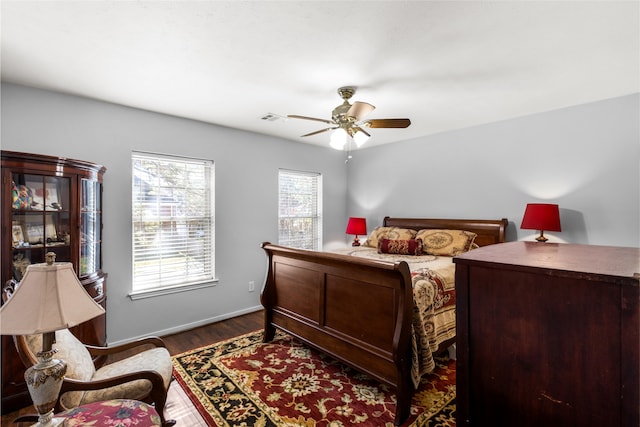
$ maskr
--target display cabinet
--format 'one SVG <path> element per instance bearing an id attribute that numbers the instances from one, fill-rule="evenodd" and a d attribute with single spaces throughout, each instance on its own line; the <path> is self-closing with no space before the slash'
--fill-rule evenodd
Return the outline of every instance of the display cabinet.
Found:
<path id="1" fill-rule="evenodd" d="M 2 256 L 0 273 L 3 285 L 11 280 L 20 281 L 28 265 L 45 262 L 46 252 L 56 253 L 56 262 L 71 262 L 82 284 L 95 301 L 106 309 L 106 275 L 102 270 L 101 244 L 102 240 L 102 178 L 106 169 L 102 166 L 82 161 L 35 154 L 1 151 L 2 190 L 1 199 L 1 245 Z M 14 347 L 12 337 L 2 335 L 2 414 L 7 413 L 32 404 L 24 380 L 24 367 Z M 73 328 L 72 332 L 84 343 L 99 346 L 106 345 L 106 313 L 90 321 Z"/>

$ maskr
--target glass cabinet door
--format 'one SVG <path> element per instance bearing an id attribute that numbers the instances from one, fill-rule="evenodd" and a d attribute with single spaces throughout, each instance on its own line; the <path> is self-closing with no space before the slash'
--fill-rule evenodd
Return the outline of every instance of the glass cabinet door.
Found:
<path id="1" fill-rule="evenodd" d="M 102 185 L 98 182 L 86 179 L 81 179 L 81 198 L 80 221 L 81 230 L 80 243 L 80 258 L 79 275 L 83 276 L 91 274 L 101 269 L 101 255 L 100 251 L 101 243 L 101 203 Z"/>
<path id="2" fill-rule="evenodd" d="M 70 235 L 71 228 L 70 203 L 70 178 L 28 174 L 13 173 L 11 182 L 12 202 L 11 208 L 12 216 L 12 252 L 13 278 L 20 281 L 29 264 L 45 262 L 45 253 L 50 252 L 56 252 L 56 262 L 71 262 Z"/>

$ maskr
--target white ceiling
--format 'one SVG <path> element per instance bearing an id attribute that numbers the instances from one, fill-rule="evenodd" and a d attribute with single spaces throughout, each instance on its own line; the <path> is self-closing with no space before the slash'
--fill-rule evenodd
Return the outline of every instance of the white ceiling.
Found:
<path id="1" fill-rule="evenodd" d="M 366 101 L 378 107 L 367 118 L 409 117 L 413 123 L 406 129 L 373 129 L 367 147 L 638 92 L 640 92 L 640 1 L 604 1 L 338 1 L 1 1 L 1 74 L 4 81 L 62 92 L 303 142 L 328 146 L 328 133 L 305 138 L 298 136 L 327 126 L 321 123 L 294 119 L 272 121 L 260 120 L 267 112 L 279 115 L 295 114 L 330 119 L 332 109 L 341 102 L 336 88 L 350 84 L 359 87 L 351 101 Z"/>

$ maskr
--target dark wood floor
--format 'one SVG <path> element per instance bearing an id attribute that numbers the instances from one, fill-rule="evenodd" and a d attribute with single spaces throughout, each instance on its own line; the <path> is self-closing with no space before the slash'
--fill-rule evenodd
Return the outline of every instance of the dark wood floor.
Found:
<path id="1" fill-rule="evenodd" d="M 166 344 L 171 355 L 178 354 L 196 348 L 204 346 L 231 338 L 260 329 L 264 328 L 264 315 L 262 310 L 200 327 L 184 332 L 162 337 Z"/>
<path id="2" fill-rule="evenodd" d="M 250 332 L 264 328 L 264 315 L 262 310 L 255 312 L 196 328 L 186 331 L 162 337 L 171 355 L 175 355 L 190 350 L 235 337 Z M 0 422 L 0 426 L 8 426 L 12 425 L 12 420 L 19 415 L 26 413 L 34 413 L 34 408 L 28 407 L 16 412 L 7 414 L 2 416 Z"/>

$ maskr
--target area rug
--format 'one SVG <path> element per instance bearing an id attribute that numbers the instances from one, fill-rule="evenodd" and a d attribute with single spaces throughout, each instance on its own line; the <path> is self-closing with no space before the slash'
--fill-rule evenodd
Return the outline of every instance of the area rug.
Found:
<path id="1" fill-rule="evenodd" d="M 393 389 L 321 353 L 309 348 L 290 336 L 279 331 L 271 343 L 262 343 L 263 331 L 256 331 L 232 339 L 173 356 L 174 372 L 176 378 L 209 426 L 225 427 L 230 426 L 295 426 L 312 427 L 319 426 L 334 427 L 351 426 L 392 427 L 395 415 L 395 395 Z M 437 360 L 436 370 L 423 378 L 413 398 L 410 417 L 402 426 L 421 427 L 455 427 L 455 361 L 443 358 Z"/>

